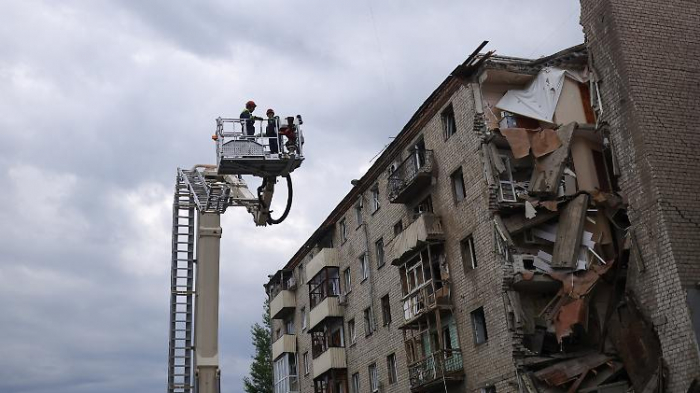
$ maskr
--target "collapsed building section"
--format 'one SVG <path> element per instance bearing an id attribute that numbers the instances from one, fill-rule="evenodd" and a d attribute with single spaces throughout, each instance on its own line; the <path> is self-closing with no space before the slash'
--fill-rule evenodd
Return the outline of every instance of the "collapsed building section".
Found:
<path id="1" fill-rule="evenodd" d="M 637 392 L 653 391 L 663 380 L 663 366 L 658 338 L 626 289 L 627 267 L 634 258 L 635 242 L 626 213 L 625 197 L 619 194 L 614 171 L 616 158 L 611 154 L 607 137 L 597 125 L 592 105 L 596 92 L 590 89 L 586 50 L 580 46 L 558 54 L 544 64 L 521 59 L 490 56 L 478 77 L 484 110 L 482 153 L 491 196 L 490 207 L 494 216 L 494 237 L 505 268 L 504 296 L 513 342 L 513 351 L 522 391 L 543 392 L 626 392 L 630 386 Z"/>

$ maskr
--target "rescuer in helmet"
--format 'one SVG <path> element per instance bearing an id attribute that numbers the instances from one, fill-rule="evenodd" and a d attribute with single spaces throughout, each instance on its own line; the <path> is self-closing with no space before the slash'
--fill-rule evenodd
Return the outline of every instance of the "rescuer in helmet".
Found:
<path id="1" fill-rule="evenodd" d="M 277 117 L 276 117 L 273 109 L 269 109 L 265 112 L 268 119 L 268 123 L 266 129 L 266 136 L 269 141 L 270 152 L 273 154 L 277 154 L 279 151 L 278 146 L 277 123 Z"/>
<path id="2" fill-rule="evenodd" d="M 253 136 L 255 132 L 255 121 L 258 120 L 263 120 L 263 119 L 252 114 L 256 107 L 256 105 L 254 101 L 251 100 L 246 103 L 245 108 L 240 115 L 240 119 L 245 119 L 244 133 L 249 136 Z"/>

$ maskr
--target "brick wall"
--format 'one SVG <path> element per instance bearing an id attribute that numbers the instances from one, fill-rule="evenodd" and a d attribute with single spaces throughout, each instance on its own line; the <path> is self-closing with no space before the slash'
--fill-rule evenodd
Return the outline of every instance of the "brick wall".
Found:
<path id="1" fill-rule="evenodd" d="M 620 168 L 619 186 L 629 201 L 629 216 L 643 256 L 630 262 L 628 287 L 656 327 L 661 341 L 664 359 L 669 367 L 669 391 L 686 391 L 692 379 L 700 375 L 697 344 L 692 328 L 686 300 L 686 289 L 700 282 L 700 154 L 700 134 L 697 129 L 699 122 L 700 75 L 697 64 L 700 54 L 700 6 L 697 1 L 671 0 L 663 2 L 651 2 L 640 0 L 581 0 L 581 19 L 594 69 L 598 76 L 603 111 L 599 121 L 606 123 Z"/>

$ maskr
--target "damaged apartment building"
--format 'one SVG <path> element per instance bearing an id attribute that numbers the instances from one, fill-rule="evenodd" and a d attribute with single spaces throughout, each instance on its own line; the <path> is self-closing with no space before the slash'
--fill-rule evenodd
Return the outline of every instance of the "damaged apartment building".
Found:
<path id="1" fill-rule="evenodd" d="M 614 108 L 606 106 L 606 81 L 592 63 L 591 49 L 583 44 L 534 61 L 481 52 L 483 44 L 448 76 L 425 101 L 393 141 L 319 227 L 288 262 L 266 284 L 271 312 L 275 392 L 334 393 L 387 392 L 691 392 L 699 374 L 697 342 L 689 306 L 668 309 L 687 324 L 678 324 L 675 330 L 660 330 L 667 322 L 645 304 L 640 283 L 653 262 L 630 213 L 629 199 L 621 187 L 623 145 L 606 119 Z"/>

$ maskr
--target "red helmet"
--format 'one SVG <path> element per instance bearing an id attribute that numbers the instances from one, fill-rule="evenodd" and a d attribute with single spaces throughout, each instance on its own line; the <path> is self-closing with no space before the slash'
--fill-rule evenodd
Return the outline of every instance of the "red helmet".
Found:
<path id="1" fill-rule="evenodd" d="M 274 110 L 270 108 L 271 109 L 267 109 L 266 114 L 270 114 L 270 113 L 274 114 Z"/>
<path id="2" fill-rule="evenodd" d="M 255 106 L 257 106 L 254 101 L 251 100 L 246 103 L 246 107 Z"/>

